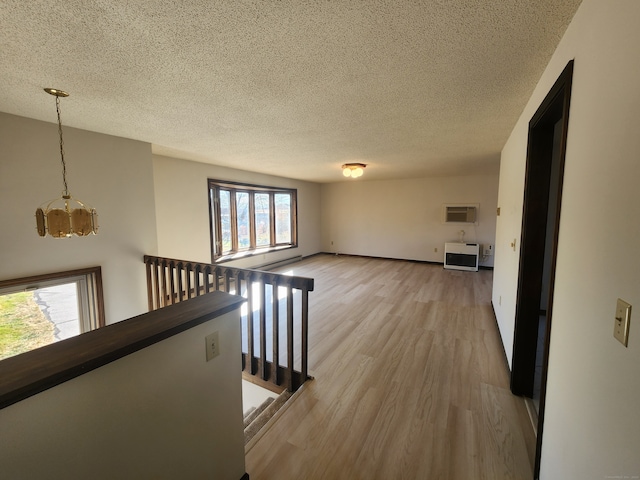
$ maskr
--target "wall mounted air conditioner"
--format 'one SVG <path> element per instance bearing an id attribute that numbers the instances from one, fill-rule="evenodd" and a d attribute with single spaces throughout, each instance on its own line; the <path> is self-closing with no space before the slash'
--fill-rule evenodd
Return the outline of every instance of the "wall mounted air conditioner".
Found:
<path id="1" fill-rule="evenodd" d="M 478 225 L 478 212 L 479 204 L 445 204 L 443 207 L 443 222 L 450 224 L 469 224 Z"/>

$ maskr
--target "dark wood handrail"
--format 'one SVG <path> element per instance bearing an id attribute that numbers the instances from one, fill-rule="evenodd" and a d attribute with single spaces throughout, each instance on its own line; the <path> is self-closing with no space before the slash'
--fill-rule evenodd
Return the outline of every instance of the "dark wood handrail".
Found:
<path id="1" fill-rule="evenodd" d="M 202 296 L 192 302 L 187 302 L 144 314 L 24 353 L 0 361 L 0 408 L 3 408 L 142 349 L 237 308 L 244 303 L 244 298 L 219 292 L 214 292 L 210 295 Z"/>
<path id="2" fill-rule="evenodd" d="M 154 310 L 185 301 L 211 291 L 223 291 L 240 295 L 246 298 L 247 312 L 243 317 L 243 346 L 246 340 L 247 351 L 243 353 L 243 368 L 246 373 L 280 386 L 284 385 L 290 391 L 296 391 L 308 377 L 308 293 L 314 289 L 314 279 L 287 275 L 266 271 L 246 269 L 145 255 L 149 309 Z M 282 325 L 286 330 L 286 357 L 281 357 L 280 324 L 283 315 Z M 300 324 L 299 338 L 294 337 L 294 325 Z M 284 291 L 286 299 L 281 307 L 280 297 Z M 299 371 L 294 368 L 297 359 L 300 366 Z M 273 345 L 267 353 L 268 341 Z M 253 334 L 257 326 L 258 338 Z M 268 296 L 271 300 L 269 307 L 266 300 Z M 295 358 L 298 349 L 300 358 Z M 294 297 L 300 298 L 294 303 Z M 271 331 L 266 331 L 270 325 Z"/>

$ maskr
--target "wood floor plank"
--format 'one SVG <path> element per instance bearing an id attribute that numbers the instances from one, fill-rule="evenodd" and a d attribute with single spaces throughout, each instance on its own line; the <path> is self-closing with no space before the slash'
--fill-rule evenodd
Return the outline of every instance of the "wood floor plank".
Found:
<path id="1" fill-rule="evenodd" d="M 444 270 L 442 266 L 400 261 L 345 256 L 319 255 L 282 269 L 315 279 L 315 290 L 310 294 L 309 369 L 313 378 L 276 422 L 253 446 L 246 456 L 246 468 L 252 480 L 379 479 L 522 479 L 532 477 L 531 447 L 534 443 L 532 431 L 523 422 L 524 401 L 510 394 L 508 374 L 490 303 L 492 271 L 466 272 Z"/>

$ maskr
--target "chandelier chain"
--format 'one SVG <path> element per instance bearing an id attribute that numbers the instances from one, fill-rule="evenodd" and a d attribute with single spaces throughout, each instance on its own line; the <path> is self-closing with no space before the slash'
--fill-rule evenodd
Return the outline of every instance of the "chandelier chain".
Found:
<path id="1" fill-rule="evenodd" d="M 55 238 L 67 238 L 75 235 L 81 237 L 98 233 L 98 216 L 95 209 L 73 197 L 69 194 L 66 173 L 66 164 L 64 152 L 64 143 L 60 107 L 60 97 L 69 97 L 67 92 L 54 88 L 44 88 L 45 92 L 56 97 L 56 109 L 58 125 L 60 159 L 62 167 L 62 177 L 64 189 L 61 196 L 45 204 L 36 209 L 36 229 L 39 236 L 44 238 L 48 235 Z"/>
<path id="2" fill-rule="evenodd" d="M 59 139 L 62 168 L 63 179 L 64 189 L 63 196 L 69 196 L 66 176 L 66 164 L 64 156 L 64 147 L 62 127 L 59 104 L 60 106 L 60 97 L 56 95 L 56 109 L 57 113 L 58 125 Z"/>

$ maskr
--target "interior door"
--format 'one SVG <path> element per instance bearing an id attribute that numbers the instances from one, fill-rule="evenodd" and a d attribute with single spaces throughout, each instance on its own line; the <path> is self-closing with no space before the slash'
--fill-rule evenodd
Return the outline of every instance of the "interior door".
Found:
<path id="1" fill-rule="evenodd" d="M 543 425 L 549 346 L 552 322 L 555 270 L 561 207 L 562 190 L 573 66 L 573 60 L 566 67 L 530 121 L 525 182 L 519 273 L 512 364 L 511 389 L 513 393 L 534 399 L 538 415 L 535 478 L 538 478 Z"/>

